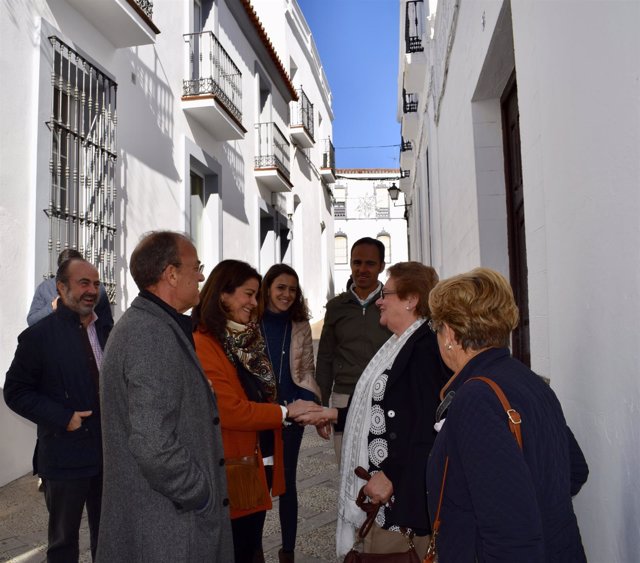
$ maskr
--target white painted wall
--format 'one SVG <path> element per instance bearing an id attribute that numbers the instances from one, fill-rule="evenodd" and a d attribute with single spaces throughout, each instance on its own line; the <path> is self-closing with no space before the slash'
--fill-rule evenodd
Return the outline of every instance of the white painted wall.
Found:
<path id="1" fill-rule="evenodd" d="M 391 236 L 391 254 L 385 257 L 386 267 L 396 263 L 408 260 L 407 222 L 404 216 L 406 208 L 404 195 L 402 191 L 396 204 L 389 200 L 389 218 L 377 218 L 375 208 L 375 186 L 382 184 L 388 187 L 393 183 L 398 184 L 398 171 L 386 169 L 337 169 L 338 179 L 336 185 L 346 186 L 346 218 L 334 218 L 335 234 L 341 233 L 347 235 L 347 264 L 334 264 L 335 295 L 344 291 L 351 272 L 349 258 L 352 245 L 361 238 L 366 237 L 376 238 L 383 231 Z M 383 283 L 386 278 L 386 268 L 379 278 Z"/>
<path id="2" fill-rule="evenodd" d="M 574 501 L 589 561 L 635 562 L 640 552 L 640 491 L 637 477 L 640 455 L 634 430 L 639 420 L 640 395 L 637 322 L 640 315 L 640 88 L 640 39 L 636 25 L 640 18 L 638 2 L 513 2 L 489 1 L 460 3 L 457 14 L 452 1 L 438 2 L 433 40 L 428 49 L 431 67 L 420 94 L 419 153 L 430 152 L 431 224 L 427 226 L 428 235 L 411 252 L 432 252 L 435 267 L 446 277 L 484 264 L 508 273 L 501 122 L 499 99 L 515 62 L 517 75 L 525 207 L 532 362 L 533 370 L 548 377 L 562 403 L 565 415 L 583 449 L 591 468 L 590 480 Z M 417 163 L 416 178 L 425 172 L 424 160 Z M 417 192 L 426 193 L 426 181 L 414 185 Z M 445 46 L 453 36 L 449 55 Z"/>
<path id="3" fill-rule="evenodd" d="M 26 326 L 26 316 L 33 292 L 47 268 L 48 221 L 43 212 L 49 196 L 50 133 L 45 123 L 51 112 L 51 80 L 49 35 L 57 35 L 117 81 L 118 200 L 117 287 L 116 318 L 127 308 L 138 291 L 128 273 L 128 259 L 142 233 L 156 229 L 189 230 L 189 176 L 192 158 L 218 173 L 218 190 L 207 203 L 209 237 L 201 256 L 208 274 L 221 258 L 237 258 L 258 266 L 260 255 L 260 210 L 275 208 L 270 192 L 256 183 L 254 172 L 255 137 L 254 132 L 258 106 L 257 68 L 271 84 L 272 109 L 269 116 L 288 137 L 289 107 L 275 81 L 282 80 L 266 71 L 244 33 L 256 33 L 238 25 L 226 0 L 216 0 L 204 28 L 213 31 L 242 72 L 243 124 L 247 131 L 244 140 L 221 142 L 182 110 L 182 80 L 187 76 L 187 51 L 182 34 L 192 32 L 191 2 L 154 0 L 153 22 L 161 31 L 155 44 L 116 49 L 103 34 L 64 0 L 13 1 L 0 9 L 0 48 L 3 72 L 0 143 L 0 269 L 5 275 L 0 278 L 0 386 L 13 357 L 17 336 Z M 332 260 L 331 240 L 321 232 L 333 229 L 328 191 L 313 168 L 321 163 L 320 143 L 308 151 L 311 165 L 291 154 L 291 176 L 298 205 L 290 220 L 293 266 L 298 270 L 314 316 L 321 317 L 331 285 L 331 268 L 317 260 L 321 254 Z M 290 57 L 296 58 L 298 76 L 323 119 L 315 139 L 332 137 L 331 95 L 313 42 L 296 2 L 291 0 L 263 23 L 287 69 Z M 9 411 L 0 400 L 0 484 L 3 484 L 30 470 L 35 433 L 34 426 Z M 268 0 L 253 0 L 261 15 Z"/>

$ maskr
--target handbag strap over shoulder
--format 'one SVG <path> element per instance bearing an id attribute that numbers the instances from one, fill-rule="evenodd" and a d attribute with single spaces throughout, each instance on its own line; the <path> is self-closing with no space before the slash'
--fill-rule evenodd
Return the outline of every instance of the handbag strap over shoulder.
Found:
<path id="1" fill-rule="evenodd" d="M 506 396 L 499 385 L 491 379 L 483 376 L 479 376 L 468 379 L 467 381 L 478 380 L 483 382 L 488 385 L 494 392 L 498 398 L 507 416 L 510 430 L 514 436 L 521 451 L 523 447 L 521 431 L 521 426 L 522 420 L 520 415 L 516 410 L 512 408 Z M 433 563 L 436 559 L 436 540 L 441 524 L 440 515 L 449 461 L 448 455 L 445 460 L 445 464 L 436 516 L 433 523 L 431 539 L 424 559 L 424 563 Z"/>
<path id="2" fill-rule="evenodd" d="M 507 416 L 510 430 L 514 436 L 521 451 L 523 447 L 520 425 L 521 427 L 522 420 L 520 415 L 516 410 L 512 408 L 506 396 L 499 385 L 491 379 L 483 376 L 469 378 L 467 381 L 479 380 L 490 386 L 498 398 Z"/>

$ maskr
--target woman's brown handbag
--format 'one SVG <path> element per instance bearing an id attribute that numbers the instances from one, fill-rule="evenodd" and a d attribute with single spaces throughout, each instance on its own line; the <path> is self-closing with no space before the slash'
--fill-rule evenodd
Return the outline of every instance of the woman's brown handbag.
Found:
<path id="1" fill-rule="evenodd" d="M 225 463 L 227 478 L 228 495 L 230 506 L 232 510 L 248 510 L 268 503 L 267 492 L 261 474 L 262 470 L 258 457 L 258 450 L 253 455 L 226 459 Z"/>
<path id="2" fill-rule="evenodd" d="M 481 376 L 477 376 L 466 381 L 479 380 L 490 386 L 498 398 L 507 416 L 510 430 L 514 437 L 520 449 L 522 450 L 521 419 L 520 415 L 516 410 L 512 408 L 507 398 L 499 385 L 489 378 Z M 445 464 L 439 500 L 435 519 L 433 523 L 431 539 L 423 563 L 437 563 L 437 558 L 436 541 L 439 531 L 441 525 L 440 514 L 448 467 L 449 457 L 447 456 L 445 460 Z"/>
<path id="3" fill-rule="evenodd" d="M 421 563 L 413 543 L 413 533 L 407 534 L 403 531 L 403 535 L 407 538 L 409 549 L 404 552 L 400 552 L 385 554 L 365 553 L 357 551 L 354 546 L 345 556 L 343 563 Z M 370 530 L 380 507 L 380 503 L 374 503 L 366 501 L 366 496 L 363 486 L 360 490 L 356 502 L 357 506 L 367 513 L 367 517 L 358 531 L 356 544 L 362 542 Z M 361 467 L 357 467 L 355 470 L 356 475 L 360 478 L 368 481 L 371 477 L 367 471 Z"/>

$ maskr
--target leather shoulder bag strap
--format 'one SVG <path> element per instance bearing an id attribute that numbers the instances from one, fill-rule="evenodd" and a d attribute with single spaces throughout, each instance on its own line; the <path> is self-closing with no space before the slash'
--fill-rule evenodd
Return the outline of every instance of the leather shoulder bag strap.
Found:
<path id="1" fill-rule="evenodd" d="M 490 386 L 498 398 L 507 416 L 510 430 L 514 436 L 521 451 L 523 446 L 520 426 L 522 421 L 520 415 L 516 410 L 512 408 L 506 396 L 499 385 L 491 379 L 483 376 L 479 376 L 468 379 L 468 381 L 477 380 L 481 381 Z M 431 539 L 424 559 L 424 563 L 431 563 L 436 561 L 436 539 L 438 535 L 441 524 L 440 515 L 449 461 L 449 457 L 447 455 L 445 462 L 439 500 L 436 515 L 433 523 Z"/>
<path id="2" fill-rule="evenodd" d="M 479 380 L 490 386 L 498 398 L 507 416 L 510 430 L 514 436 L 520 449 L 522 450 L 523 446 L 520 426 L 522 421 L 520 414 L 516 410 L 512 408 L 507 398 L 499 385 L 491 379 L 483 376 L 471 377 L 468 381 Z"/>

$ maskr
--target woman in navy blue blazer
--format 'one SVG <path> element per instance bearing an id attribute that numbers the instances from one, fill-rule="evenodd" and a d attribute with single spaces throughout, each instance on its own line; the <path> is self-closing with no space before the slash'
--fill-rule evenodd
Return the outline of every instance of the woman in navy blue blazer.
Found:
<path id="1" fill-rule="evenodd" d="M 427 467 L 428 502 L 431 519 L 435 520 L 447 458 L 448 465 L 440 515 L 441 524 L 436 543 L 440 563 L 551 563 L 573 563 L 586 561 L 571 498 L 587 480 L 588 468 L 581 451 L 566 423 L 559 401 L 549 385 L 527 367 L 511 357 L 508 347 L 510 335 L 518 321 L 518 311 L 511 288 L 503 275 L 488 269 L 479 268 L 440 282 L 430 294 L 431 328 L 436 332 L 442 359 L 455 373 L 440 392 L 442 403 L 438 411 L 438 433 Z M 493 380 L 501 387 L 512 406 L 521 416 L 522 451 L 509 429 L 506 414 L 493 390 L 485 382 L 469 379 L 482 375 Z"/>

